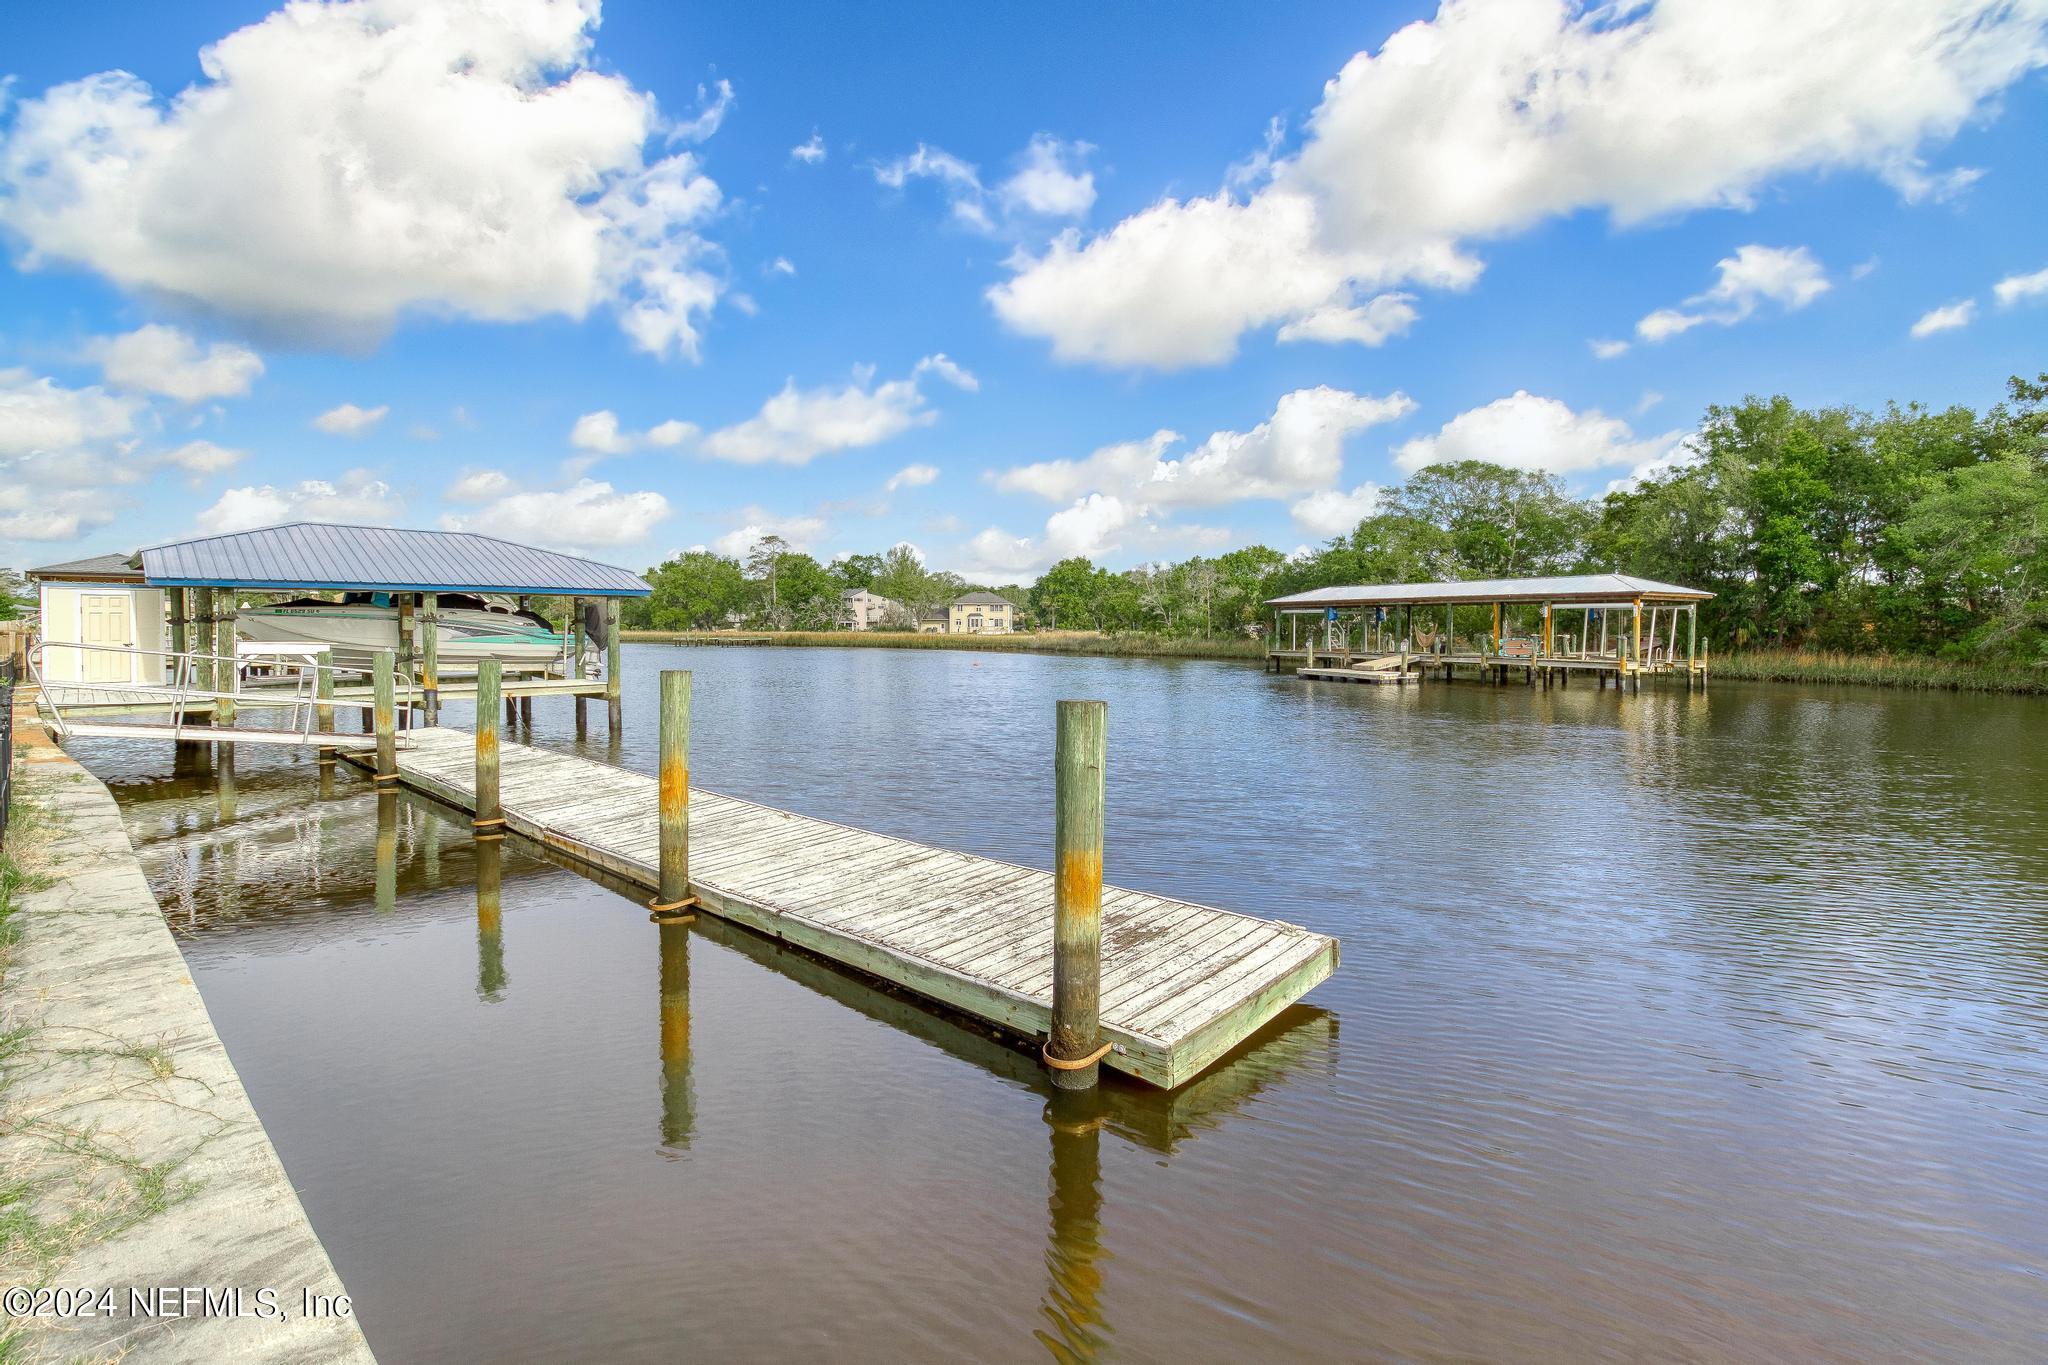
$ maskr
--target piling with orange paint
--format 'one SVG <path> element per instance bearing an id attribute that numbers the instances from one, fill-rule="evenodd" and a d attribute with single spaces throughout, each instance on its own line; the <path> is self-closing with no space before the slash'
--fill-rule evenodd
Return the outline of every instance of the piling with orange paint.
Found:
<path id="1" fill-rule="evenodd" d="M 692 673 L 686 670 L 663 670 L 660 676 L 659 760 L 658 772 L 659 846 L 659 878 L 656 908 L 680 908 L 690 897 L 688 855 L 689 816 L 688 803 L 689 762 L 688 756 Z"/>
<path id="2" fill-rule="evenodd" d="M 1066 1090 L 1088 1090 L 1098 1083 L 1101 919 L 1106 750 L 1106 702 L 1062 699 L 1057 705 L 1056 760 L 1054 963 L 1051 1029 L 1045 1051 L 1054 1087 Z"/>

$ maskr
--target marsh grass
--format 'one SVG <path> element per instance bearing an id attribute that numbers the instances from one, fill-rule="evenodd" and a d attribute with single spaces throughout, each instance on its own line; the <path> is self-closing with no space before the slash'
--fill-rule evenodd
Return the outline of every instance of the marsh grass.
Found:
<path id="1" fill-rule="evenodd" d="M 1910 689 L 2048 695 L 2048 667 L 2009 663 L 1959 661 L 1927 657 L 1849 654 L 1840 651 L 1750 651 L 1718 656 L 1710 661 L 1710 677 L 1718 679 L 1829 684 L 1857 684 Z"/>
<path id="2" fill-rule="evenodd" d="M 1267 649 L 1262 641 L 1245 638 L 1196 638 L 1158 637 L 1137 633 L 1039 632 L 1004 635 L 956 635 L 893 631 L 714 632 L 621 631 L 621 639 L 638 642 L 769 647 L 810 647 L 934 649 L 1108 657 L 1136 657 L 1263 661 Z"/>

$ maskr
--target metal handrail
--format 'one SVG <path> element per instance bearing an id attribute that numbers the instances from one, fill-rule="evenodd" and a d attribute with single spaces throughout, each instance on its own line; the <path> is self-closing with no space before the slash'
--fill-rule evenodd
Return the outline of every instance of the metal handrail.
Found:
<path id="1" fill-rule="evenodd" d="M 251 656 L 41 640 L 35 636 L 26 651 L 31 679 L 36 684 L 38 711 L 46 708 L 60 741 L 70 738 L 62 707 L 52 694 L 51 688 L 106 694 L 165 693 L 164 704 L 171 714 L 174 739 L 183 737 L 188 710 L 195 700 L 228 700 L 239 704 L 285 708 L 292 714 L 287 729 L 312 736 L 320 703 L 317 686 L 321 663 L 296 651 L 280 651 L 276 661 L 290 665 L 286 675 L 290 691 L 244 692 L 239 665 Z M 50 682 L 45 676 L 44 650 L 48 649 L 117 655 L 131 658 L 143 656 L 172 660 L 168 683 L 81 681 Z M 199 689 L 193 684 L 197 663 L 201 660 L 229 666 L 230 689 Z M 324 665 L 330 675 L 373 676 L 373 670 L 331 663 Z M 394 668 L 394 683 L 407 689 L 414 685 L 411 671 Z"/>

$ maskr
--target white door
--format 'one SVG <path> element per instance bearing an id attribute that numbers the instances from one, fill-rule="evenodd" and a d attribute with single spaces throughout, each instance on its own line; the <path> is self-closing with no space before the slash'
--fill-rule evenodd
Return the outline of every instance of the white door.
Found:
<path id="1" fill-rule="evenodd" d="M 126 594 L 109 595 L 82 595 L 81 603 L 82 642 L 87 645 L 131 649 L 134 643 L 130 628 L 130 597 Z M 95 649 L 83 652 L 82 680 L 88 682 L 124 682 L 132 680 L 133 657 Z"/>

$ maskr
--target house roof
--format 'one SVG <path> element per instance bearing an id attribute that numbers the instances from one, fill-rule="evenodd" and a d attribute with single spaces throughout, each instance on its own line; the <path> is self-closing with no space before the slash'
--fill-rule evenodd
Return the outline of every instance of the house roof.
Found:
<path id="1" fill-rule="evenodd" d="M 135 557 L 127 554 L 105 554 L 46 566 L 27 571 L 27 578 L 40 581 L 144 582 L 144 574 L 135 564 Z"/>
<path id="2" fill-rule="evenodd" d="M 955 599 L 952 605 L 978 605 L 982 604 L 995 605 L 1011 605 L 1008 599 L 996 593 L 981 591 L 969 593 Z"/>
<path id="3" fill-rule="evenodd" d="M 151 585 L 241 587 L 251 589 L 464 592 L 600 597 L 648 596 L 652 589 L 638 575 L 619 567 L 473 533 L 299 522 L 148 547 L 141 552 L 144 577 Z"/>
<path id="4" fill-rule="evenodd" d="M 1686 602 L 1711 599 L 1713 592 L 1618 574 L 1593 574 L 1454 582 L 1335 586 L 1269 599 L 1267 605 L 1285 609 L 1381 605 L 1464 604 L 1549 601 L 1563 603 L 1627 602 L 1635 599 Z"/>

